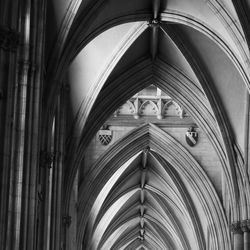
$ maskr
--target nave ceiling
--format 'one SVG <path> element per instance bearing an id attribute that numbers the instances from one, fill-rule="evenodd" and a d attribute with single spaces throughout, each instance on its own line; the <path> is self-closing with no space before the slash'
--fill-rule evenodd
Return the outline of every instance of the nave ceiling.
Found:
<path id="1" fill-rule="evenodd" d="M 46 105 L 53 108 L 54 102 L 53 96 L 63 81 L 69 88 L 69 95 L 67 155 L 66 202 L 65 211 L 70 210 L 70 199 L 76 175 L 80 175 L 77 234 L 77 249 L 206 249 L 209 244 L 216 249 L 229 249 L 229 232 L 225 229 L 227 224 L 249 213 L 247 206 L 237 207 L 237 200 L 248 203 L 250 198 L 245 197 L 244 183 L 237 184 L 236 175 L 242 173 L 243 159 L 246 154 L 248 124 L 246 122 L 250 73 L 248 41 L 243 23 L 239 16 L 234 1 L 170 0 L 126 1 L 122 0 L 98 1 L 65 1 L 61 5 L 55 0 L 50 3 L 52 7 L 48 17 L 49 22 L 53 20 L 54 25 L 48 28 L 57 30 L 48 40 L 47 71 L 49 83 L 45 90 L 47 94 Z M 152 85 L 169 95 L 191 118 L 193 122 L 185 123 L 185 119 L 178 121 L 178 125 L 166 122 L 165 126 L 172 129 L 163 129 L 165 120 L 153 120 L 153 124 L 141 123 L 140 116 L 133 124 L 133 130 L 129 131 L 111 147 L 116 154 L 112 158 L 120 166 L 108 169 L 109 162 L 100 163 L 112 150 L 108 148 L 91 166 L 85 166 L 86 152 L 91 154 L 89 147 L 101 127 L 108 122 L 116 110 L 137 93 Z M 178 130 L 183 136 L 189 125 L 194 125 L 213 151 L 210 156 L 218 159 L 217 178 L 208 173 L 205 161 L 209 156 L 202 151 L 196 154 L 185 142 L 172 137 L 176 127 L 181 126 L 182 130 Z M 130 147 L 123 142 L 130 138 L 134 151 L 127 154 L 116 151 L 115 147 Z M 164 146 L 162 142 L 155 142 L 156 138 L 160 140 L 159 134 L 166 141 L 170 140 L 174 145 Z M 197 167 L 200 172 L 201 181 L 191 170 Z M 139 143 L 133 139 L 133 134 L 142 133 Z M 98 188 L 98 192 L 91 186 L 93 181 Z M 114 171 L 103 177 L 106 171 Z M 103 191 L 105 198 L 100 197 Z M 247 184 L 246 192 L 250 192 Z M 179 160 L 178 149 L 181 155 Z M 216 237 L 216 229 L 219 233 Z"/>

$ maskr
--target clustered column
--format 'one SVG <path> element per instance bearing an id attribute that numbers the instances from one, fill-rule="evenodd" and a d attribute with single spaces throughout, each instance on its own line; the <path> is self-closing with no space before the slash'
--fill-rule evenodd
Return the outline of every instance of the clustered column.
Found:
<path id="1" fill-rule="evenodd" d="M 231 224 L 231 231 L 233 235 L 233 250 L 246 250 L 250 249 L 250 220 L 242 220 L 244 221 L 239 221 Z"/>
<path id="2" fill-rule="evenodd" d="M 0 151 L 0 249 L 8 250 L 31 249 L 36 249 L 36 232 L 37 180 L 38 158 L 39 152 L 41 99 L 41 92 L 43 81 L 43 57 L 45 13 L 45 0 L 38 1 L 24 0 L 18 0 L 14 1 L 0 1 L 0 110 L 0 136 L 1 140 Z"/>
<path id="3" fill-rule="evenodd" d="M 245 220 L 241 222 L 241 228 L 243 232 L 244 250 L 249 249 L 250 249 L 250 220 Z"/>

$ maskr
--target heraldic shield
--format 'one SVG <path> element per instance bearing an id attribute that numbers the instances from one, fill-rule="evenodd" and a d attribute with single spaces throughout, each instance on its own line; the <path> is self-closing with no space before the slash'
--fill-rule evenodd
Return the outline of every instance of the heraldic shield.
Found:
<path id="1" fill-rule="evenodd" d="M 185 136 L 187 144 L 192 147 L 196 145 L 198 140 L 198 132 L 195 131 L 193 127 L 192 127 L 187 130 L 189 131 L 187 131 Z"/>
<path id="2" fill-rule="evenodd" d="M 111 142 L 112 138 L 112 131 L 110 130 L 99 130 L 99 139 L 102 145 L 107 145 Z"/>

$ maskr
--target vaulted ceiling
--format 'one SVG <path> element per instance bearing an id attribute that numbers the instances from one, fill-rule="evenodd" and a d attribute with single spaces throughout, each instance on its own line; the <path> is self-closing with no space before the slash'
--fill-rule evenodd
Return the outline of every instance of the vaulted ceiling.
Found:
<path id="1" fill-rule="evenodd" d="M 228 235 L 225 230 L 226 222 L 221 204 L 211 181 L 207 176 L 205 171 L 189 152 L 175 139 L 157 126 L 150 124 L 146 124 L 132 131 L 111 147 L 98 159 L 85 176 L 79 189 L 78 226 L 79 226 L 78 239 L 82 241 L 81 235 L 85 234 L 83 249 L 136 249 L 140 247 L 144 249 L 206 249 L 207 244 L 219 249 L 225 249 L 229 247 Z M 208 242 L 204 240 L 208 235 L 215 235 Z"/>
<path id="2" fill-rule="evenodd" d="M 47 105 L 53 105 L 53 97 L 62 83 L 66 83 L 70 89 L 69 99 L 67 157 L 68 173 L 66 180 L 66 199 L 69 203 L 72 187 L 77 171 L 80 167 L 89 144 L 99 129 L 115 110 L 135 94 L 152 84 L 166 93 L 177 103 L 187 111 L 209 142 L 220 160 L 222 174 L 226 184 L 230 198 L 235 201 L 239 188 L 235 183 L 236 173 L 235 166 L 236 158 L 244 157 L 247 141 L 248 92 L 250 85 L 249 51 L 244 23 L 238 16 L 239 9 L 233 1 L 199 0 L 109 0 L 63 1 L 53 0 L 48 14 L 49 30 L 47 65 L 48 85 L 45 90 L 47 94 Z M 106 153 L 110 158 L 100 158 L 91 169 L 79 188 L 79 199 L 78 248 L 95 249 L 207 249 L 207 231 L 212 235 L 211 245 L 218 249 L 228 249 L 228 234 L 225 230 L 227 221 L 212 180 L 206 177 L 203 167 L 181 143 L 156 126 L 145 124 L 117 143 Z M 237 212 L 233 211 L 233 219 L 237 218 Z M 118 164 L 113 167 L 106 167 L 114 164 L 112 160 Z M 134 148 L 134 152 L 130 152 L 129 145 Z M 127 139 L 131 144 L 123 144 Z M 52 28 L 58 32 L 51 32 Z M 139 133 L 141 137 L 135 137 Z"/>

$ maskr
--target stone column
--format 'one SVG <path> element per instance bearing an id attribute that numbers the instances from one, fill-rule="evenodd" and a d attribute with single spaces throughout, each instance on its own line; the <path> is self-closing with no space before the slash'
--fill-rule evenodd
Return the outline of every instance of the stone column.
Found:
<path id="1" fill-rule="evenodd" d="M 250 225 L 250 220 L 243 220 L 241 223 L 241 229 L 243 233 L 244 249 L 245 250 L 246 250 L 250 249 L 250 229 L 249 231 Z"/>
<path id="2" fill-rule="evenodd" d="M 8 213 L 8 205 L 12 198 L 11 196 L 10 187 L 12 185 L 10 177 L 14 167 L 11 163 L 12 138 L 13 128 L 13 106 L 15 103 L 15 88 L 17 65 L 16 61 L 17 59 L 17 52 L 19 48 L 20 35 L 18 31 L 18 10 L 19 0 L 15 1 L 0 1 L 0 143 L 0 216 L 0 249 L 6 249 L 7 233 L 8 224 L 11 218 Z"/>
<path id="3" fill-rule="evenodd" d="M 62 191 L 64 162 L 64 156 L 65 134 L 66 121 L 65 116 L 66 108 L 65 101 L 66 99 L 65 92 L 68 89 L 63 86 L 60 95 L 58 96 L 57 109 L 55 113 L 55 136 L 54 140 L 55 148 L 55 163 L 53 173 L 53 196 L 52 216 L 52 220 L 51 224 L 52 224 L 51 236 L 52 236 L 50 245 L 50 249 L 60 250 L 60 246 L 61 236 L 63 232 L 61 232 L 62 222 L 62 199 L 63 195 Z M 70 221 L 64 218 L 64 221 Z"/>
<path id="4" fill-rule="evenodd" d="M 241 224 L 240 222 L 236 222 L 231 224 L 231 231 L 233 234 L 233 250 L 244 250 L 243 231 L 242 233 Z"/>
<path id="5" fill-rule="evenodd" d="M 12 138 L 13 130 L 13 106 L 15 102 L 15 94 L 13 90 L 15 89 L 16 73 L 16 62 L 17 54 L 16 52 L 18 44 L 14 42 L 19 39 L 17 32 L 10 30 L 5 27 L 0 27 L 0 95 L 0 136 L 1 140 L 0 149 L 0 207 L 0 248 L 5 249 L 7 236 L 8 214 L 8 203 L 10 200 L 9 198 L 11 194 L 10 189 L 11 182 L 10 177 L 13 167 L 11 163 Z M 13 37 L 13 40 L 10 39 Z M 1 4 L 0 7 L 1 10 Z"/>

